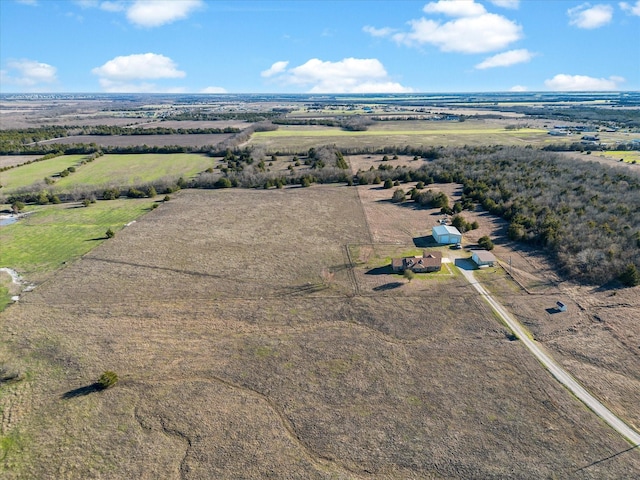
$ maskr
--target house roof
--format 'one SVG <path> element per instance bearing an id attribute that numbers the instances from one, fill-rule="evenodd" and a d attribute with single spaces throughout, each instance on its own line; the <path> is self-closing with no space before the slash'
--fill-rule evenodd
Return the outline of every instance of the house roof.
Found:
<path id="1" fill-rule="evenodd" d="M 400 268 L 404 269 L 418 267 L 439 267 L 441 264 L 442 256 L 442 252 L 425 250 L 423 253 L 423 257 L 408 257 L 392 259 L 392 268 Z"/>
<path id="2" fill-rule="evenodd" d="M 471 254 L 475 255 L 478 260 L 482 262 L 493 262 L 497 261 L 496 257 L 490 252 L 486 250 L 475 250 Z"/>
<path id="3" fill-rule="evenodd" d="M 442 252 L 436 251 L 429 251 L 425 250 L 423 253 L 423 257 L 422 260 L 425 265 L 430 266 L 437 266 L 441 264 L 442 258 Z"/>
<path id="4" fill-rule="evenodd" d="M 461 233 L 456 227 L 448 225 L 440 225 L 432 227 L 432 234 L 440 236 L 449 234 L 460 235 L 461 235 Z"/>

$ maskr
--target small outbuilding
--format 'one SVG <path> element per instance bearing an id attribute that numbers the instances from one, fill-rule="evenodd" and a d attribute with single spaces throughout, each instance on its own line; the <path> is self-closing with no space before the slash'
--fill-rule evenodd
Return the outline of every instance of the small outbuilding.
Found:
<path id="1" fill-rule="evenodd" d="M 460 231 L 455 227 L 448 225 L 439 225 L 432 227 L 432 235 L 437 244 L 454 244 L 462 242 L 462 235 Z"/>
<path id="2" fill-rule="evenodd" d="M 472 253 L 472 259 L 479 267 L 488 266 L 493 266 L 497 261 L 496 257 L 490 252 L 486 250 L 474 250 Z"/>

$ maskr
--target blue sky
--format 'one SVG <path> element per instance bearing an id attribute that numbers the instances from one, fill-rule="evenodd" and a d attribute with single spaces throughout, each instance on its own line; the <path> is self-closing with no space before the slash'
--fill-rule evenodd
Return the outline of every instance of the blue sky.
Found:
<path id="1" fill-rule="evenodd" d="M 529 0 L 485 0 L 383 1 L 353 0 L 329 1 L 81 0 L 0 0 L 0 92 L 311 93 L 350 93 L 640 90 L 640 0 L 617 1 Z"/>

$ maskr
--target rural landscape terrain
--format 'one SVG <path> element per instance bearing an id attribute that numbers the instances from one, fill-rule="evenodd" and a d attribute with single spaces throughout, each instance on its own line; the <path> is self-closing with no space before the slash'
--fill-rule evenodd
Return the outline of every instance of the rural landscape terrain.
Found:
<path id="1" fill-rule="evenodd" d="M 640 257 L 640 95 L 636 92 L 415 95 L 1 95 L 0 107 L 0 478 L 358 479 L 631 479 L 640 476 Z M 622 432 L 533 355 L 531 342 L 632 433 Z M 391 260 L 423 256 L 427 250 L 443 256 L 440 270 L 428 273 L 395 272 Z M 453 224 L 463 233 L 460 245 L 436 243 L 432 227 Z M 491 250 L 496 262 L 480 269 L 470 258 L 479 249 Z"/>

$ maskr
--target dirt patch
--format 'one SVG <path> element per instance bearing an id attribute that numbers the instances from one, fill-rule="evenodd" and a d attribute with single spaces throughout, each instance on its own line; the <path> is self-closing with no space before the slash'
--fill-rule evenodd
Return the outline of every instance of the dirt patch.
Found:
<path id="1" fill-rule="evenodd" d="M 42 155 L 7 155 L 5 156 L 0 156 L 0 168 L 16 166 L 20 165 L 42 158 Z"/>

